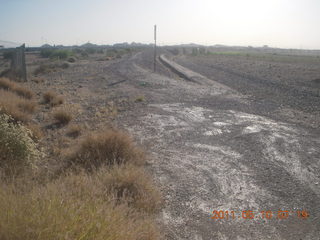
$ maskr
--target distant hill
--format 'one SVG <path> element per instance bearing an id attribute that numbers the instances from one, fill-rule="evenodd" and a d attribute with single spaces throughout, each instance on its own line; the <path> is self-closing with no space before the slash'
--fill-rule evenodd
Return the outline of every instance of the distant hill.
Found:
<path id="1" fill-rule="evenodd" d="M 40 47 L 42 48 L 51 48 L 54 47 L 48 44 L 45 44 Z"/>
<path id="2" fill-rule="evenodd" d="M 81 46 L 81 47 L 88 48 L 94 48 L 99 46 L 100 45 L 90 43 L 89 41 L 88 43 L 86 43 L 82 45 Z"/>

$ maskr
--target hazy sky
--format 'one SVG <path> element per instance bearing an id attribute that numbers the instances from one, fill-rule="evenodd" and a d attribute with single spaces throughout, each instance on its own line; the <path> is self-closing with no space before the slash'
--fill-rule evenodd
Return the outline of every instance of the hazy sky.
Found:
<path id="1" fill-rule="evenodd" d="M 260 46 L 266 44 L 273 47 L 320 49 L 320 0 L 156 0 L 45 0 L 0 0 L 0 40 L 11 41 L 21 43 L 25 42 L 29 46 L 40 45 L 44 43 L 70 45 L 88 42 L 102 44 L 110 44 L 118 42 L 136 42 L 149 43 L 153 41 L 153 25 L 158 24 L 158 40 L 160 44 L 200 43 L 208 45 L 219 44 Z"/>

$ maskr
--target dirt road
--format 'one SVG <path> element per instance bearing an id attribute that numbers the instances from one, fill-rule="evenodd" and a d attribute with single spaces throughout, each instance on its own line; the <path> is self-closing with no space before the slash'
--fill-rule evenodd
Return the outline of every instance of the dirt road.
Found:
<path id="1" fill-rule="evenodd" d="M 95 71 L 95 76 L 84 81 L 76 78 L 66 84 L 81 84 L 81 89 L 88 89 L 90 98 L 96 106 L 105 101 L 102 96 L 110 94 L 118 97 L 127 97 L 144 96 L 145 101 L 140 102 L 120 113 L 118 119 L 118 124 L 124 127 L 137 137 L 153 157 L 150 161 L 150 169 L 163 189 L 166 202 L 166 207 L 158 218 L 164 225 L 167 239 L 188 239 L 192 240 L 225 239 L 291 239 L 320 239 L 320 137 L 319 130 L 295 122 L 261 113 L 261 107 L 276 114 L 277 109 L 270 109 L 270 105 L 261 94 L 260 102 L 254 101 L 233 88 L 207 78 L 202 84 L 181 79 L 167 68 L 159 63 L 157 73 L 152 73 L 152 51 L 145 51 L 112 63 L 103 62 L 95 64 L 95 69 L 90 72 L 90 66 L 85 69 L 88 76 Z M 224 219 L 211 219 L 213 210 L 224 211 Z M 279 211 L 289 211 L 287 219 L 279 219 L 278 215 Z M 76 73 L 80 66 L 68 69 L 70 77 Z M 296 214 L 301 210 L 306 210 L 310 216 Z M 252 211 L 254 217 L 247 211 Z"/>
<path id="2" fill-rule="evenodd" d="M 169 234 L 168 239 L 320 239 L 320 191 L 319 132 L 303 128 L 298 125 L 272 119 L 255 113 L 255 106 L 243 96 L 232 89 L 212 81 L 212 84 L 198 84 L 181 79 L 169 73 L 165 67 L 159 66 L 158 74 L 151 73 L 152 65 L 146 59 L 153 59 L 146 53 L 141 53 L 115 67 L 129 79 L 126 85 L 133 87 L 146 96 L 147 103 L 138 110 L 122 117 L 122 122 L 148 146 L 154 157 L 151 168 L 164 189 L 167 206 L 161 215 Z M 213 210 L 234 211 L 235 216 L 228 219 L 210 219 Z M 242 219 L 242 212 L 246 210 L 251 210 L 255 215 L 254 219 Z M 311 215 L 306 220 L 297 216 L 297 210 L 306 210 Z M 288 219 L 278 219 L 278 210 L 290 211 Z M 269 220 L 261 211 L 272 211 L 273 215 Z M 138 85 L 141 81 L 146 85 Z"/>

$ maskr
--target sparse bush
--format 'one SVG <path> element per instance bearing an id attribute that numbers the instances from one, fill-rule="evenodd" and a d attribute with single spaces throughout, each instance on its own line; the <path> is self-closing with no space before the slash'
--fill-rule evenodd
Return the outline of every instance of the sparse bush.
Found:
<path id="1" fill-rule="evenodd" d="M 86 48 L 85 51 L 87 54 L 94 54 L 98 51 L 94 48 Z"/>
<path id="2" fill-rule="evenodd" d="M 74 138 L 76 138 L 80 136 L 81 134 L 82 128 L 78 125 L 74 125 L 70 126 L 67 132 L 67 136 Z"/>
<path id="3" fill-rule="evenodd" d="M 45 48 L 46 49 L 41 49 L 40 54 L 41 57 L 45 58 L 49 58 L 53 52 L 54 50 L 55 49 L 51 49 Z"/>
<path id="4" fill-rule="evenodd" d="M 57 94 L 51 91 L 49 91 L 43 94 L 43 102 L 46 104 L 51 104 L 49 105 L 53 107 L 63 104 L 64 101 L 62 97 L 57 95 Z"/>
<path id="5" fill-rule="evenodd" d="M 63 63 L 60 65 L 59 64 L 60 68 L 62 68 L 64 69 L 69 68 L 70 64 L 69 66 L 69 63 L 65 62 Z"/>
<path id="6" fill-rule="evenodd" d="M 79 147 L 69 157 L 67 164 L 69 166 L 78 167 L 83 168 L 90 171 L 99 168 L 104 165 L 111 166 L 117 164 L 119 165 L 127 163 L 137 164 L 139 165 L 144 163 L 145 157 L 143 151 L 134 145 L 133 140 L 126 134 L 120 131 L 112 130 L 107 130 L 104 132 L 99 134 L 95 134 L 90 136 L 83 140 Z"/>
<path id="7" fill-rule="evenodd" d="M 29 135 L 31 135 L 30 130 L 23 126 L 19 124 L 14 124 L 9 116 L 4 114 L 0 114 L 0 167 L 3 172 L 10 175 L 15 175 L 25 170 L 30 169 L 34 166 L 40 155 L 36 145 Z"/>
<path id="8" fill-rule="evenodd" d="M 67 50 L 55 50 L 51 53 L 50 58 L 66 59 L 70 56 L 71 52 Z"/>
<path id="9" fill-rule="evenodd" d="M 40 53 L 41 57 L 47 58 L 51 58 L 66 59 L 71 55 L 71 52 L 67 50 L 57 49 L 42 49 Z"/>
<path id="10" fill-rule="evenodd" d="M 72 120 L 73 116 L 69 113 L 61 109 L 54 112 L 53 116 L 56 122 L 56 124 L 62 125 L 66 125 Z"/>
<path id="11" fill-rule="evenodd" d="M 71 63 L 72 63 L 76 62 L 76 58 L 74 57 L 69 57 L 67 61 Z"/>
<path id="12" fill-rule="evenodd" d="M 46 104 L 50 103 L 54 100 L 53 99 L 57 97 L 56 93 L 52 92 L 53 91 L 49 91 L 43 94 L 43 102 Z"/>

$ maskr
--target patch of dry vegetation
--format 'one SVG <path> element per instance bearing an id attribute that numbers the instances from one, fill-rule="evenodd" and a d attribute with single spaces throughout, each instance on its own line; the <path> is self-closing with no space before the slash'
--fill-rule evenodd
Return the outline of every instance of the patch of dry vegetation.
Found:
<path id="1" fill-rule="evenodd" d="M 100 168 L 102 166 L 111 166 L 116 164 L 119 165 L 130 163 L 131 164 L 140 165 L 144 164 L 145 160 L 145 156 L 142 150 L 134 144 L 132 139 L 128 135 L 123 132 L 116 130 L 107 130 L 103 132 L 91 135 L 87 137 L 82 141 L 77 149 L 69 156 L 68 163 L 71 166 L 83 168 L 90 171 Z"/>
<path id="2" fill-rule="evenodd" d="M 53 240 L 60 239 L 121 240 L 125 239 L 136 240 L 154 240 L 159 239 L 159 231 L 154 223 L 152 218 L 143 213 L 136 211 L 125 204 L 117 205 L 106 195 L 102 199 L 89 194 L 95 187 L 96 182 L 87 175 L 71 175 L 61 178 L 42 187 L 38 186 L 34 187 L 31 191 L 18 191 L 15 186 L 5 185 L 0 187 L 0 210 L 3 214 L 0 215 L 0 239 L 21 240 Z"/>
<path id="3" fill-rule="evenodd" d="M 53 117 L 56 122 L 56 124 L 61 125 L 67 125 L 73 118 L 72 114 L 62 109 L 60 109 L 58 110 L 53 113 Z"/>
<path id="4" fill-rule="evenodd" d="M 30 114 L 34 113 L 37 107 L 37 103 L 35 101 L 31 100 L 34 95 L 32 91 L 16 83 L 5 78 L 0 78 L 0 113 L 4 113 L 11 116 L 15 121 L 28 122 L 30 119 Z"/>
<path id="5" fill-rule="evenodd" d="M 38 84 L 45 82 L 44 81 L 44 79 L 42 78 L 35 77 L 31 80 L 34 82 Z"/>
<path id="6" fill-rule="evenodd" d="M 80 125 L 74 125 L 76 124 L 72 125 L 71 125 L 68 130 L 66 134 L 67 134 L 67 136 L 74 138 L 76 138 L 80 136 L 82 131 L 82 129 Z"/>
<path id="7" fill-rule="evenodd" d="M 24 99 L 11 92 L 3 90 L 0 90 L 0 113 L 4 113 L 11 116 L 14 120 L 24 122 L 28 122 L 30 119 L 30 114 L 34 113 L 35 110 L 37 106 L 37 103 L 33 101 Z"/>
<path id="8" fill-rule="evenodd" d="M 19 86 L 17 86 L 14 90 L 15 93 L 20 96 L 27 99 L 32 99 L 33 97 L 33 92 L 30 90 L 26 88 Z"/>
<path id="9" fill-rule="evenodd" d="M 9 90 L 7 91 L 14 89 L 15 85 L 15 83 L 6 78 L 0 78 L 0 89 Z"/>
<path id="10" fill-rule="evenodd" d="M 63 104 L 64 100 L 63 100 L 62 96 L 59 96 L 55 93 L 51 91 L 50 91 L 43 93 L 43 103 L 48 104 L 53 107 Z"/>
<path id="11" fill-rule="evenodd" d="M 16 83 L 5 78 L 0 78 L 0 89 L 1 89 L 13 92 L 15 93 L 21 97 L 28 99 L 32 99 L 34 94 L 33 93 L 32 91 Z"/>
<path id="12" fill-rule="evenodd" d="M 38 124 L 30 123 L 29 122 L 26 126 L 31 132 L 31 138 L 36 142 L 38 142 L 44 135 L 44 134 L 41 128 Z"/>
<path id="13" fill-rule="evenodd" d="M 41 128 L 30 120 L 31 114 L 35 112 L 37 104 L 28 98 L 28 89 L 21 90 L 11 81 L 5 80 L 0 82 L 0 214 L 0 239 L 7 240 L 51 240 L 60 239 L 121 240 L 125 239 L 136 240 L 157 240 L 161 238 L 160 231 L 155 222 L 154 214 L 161 209 L 163 203 L 160 193 L 154 185 L 152 179 L 143 168 L 146 159 L 143 151 L 135 145 L 133 139 L 124 132 L 117 130 L 107 130 L 84 137 L 68 155 L 54 162 L 49 162 L 49 158 L 45 158 L 37 142 L 43 135 Z M 68 109 L 64 106 L 59 108 L 51 114 L 58 125 L 67 125 L 73 118 L 72 109 Z M 52 92 L 48 92 L 43 95 L 43 102 L 52 106 L 63 104 L 63 99 Z M 83 130 L 79 125 L 71 125 L 65 132 L 67 136 L 75 138 L 81 135 Z M 62 145 L 55 146 L 62 152 L 64 138 L 68 140 L 68 145 L 77 140 L 60 136 L 58 140 Z M 54 166 L 57 171 L 51 170 L 50 166 Z"/>
<path id="14" fill-rule="evenodd" d="M 97 187 L 103 187 L 104 189 L 115 197 L 117 202 L 123 203 L 127 203 L 137 209 L 142 210 L 146 212 L 155 212 L 161 208 L 162 202 L 161 194 L 154 186 L 152 179 L 142 168 L 131 165 L 125 165 L 123 166 L 115 166 L 112 170 L 105 173 L 105 171 L 100 171 L 96 176 L 99 178 L 100 186 Z"/>
<path id="15" fill-rule="evenodd" d="M 135 100 L 135 102 L 144 102 L 145 101 L 145 97 L 143 96 L 137 96 Z"/>

